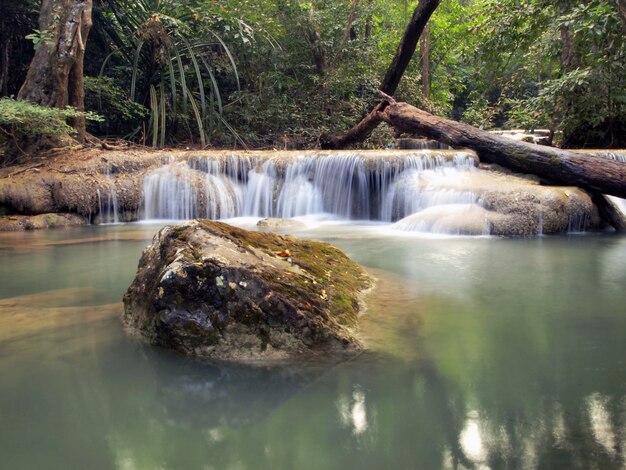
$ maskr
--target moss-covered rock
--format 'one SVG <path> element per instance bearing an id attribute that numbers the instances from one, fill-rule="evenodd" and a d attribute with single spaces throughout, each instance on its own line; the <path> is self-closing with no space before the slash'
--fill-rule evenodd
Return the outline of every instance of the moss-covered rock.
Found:
<path id="1" fill-rule="evenodd" d="M 248 360 L 358 351 L 362 347 L 355 334 L 359 307 L 358 293 L 369 286 L 369 279 L 360 267 L 338 249 L 328 244 L 272 234 L 248 231 L 222 223 L 202 219 L 163 228 L 144 251 L 140 261 L 137 275 L 124 297 L 124 322 L 152 343 L 189 354 L 227 360 Z"/>

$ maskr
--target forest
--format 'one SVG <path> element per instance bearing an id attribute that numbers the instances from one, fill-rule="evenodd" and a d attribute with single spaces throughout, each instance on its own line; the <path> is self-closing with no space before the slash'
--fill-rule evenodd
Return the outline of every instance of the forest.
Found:
<path id="1" fill-rule="evenodd" d="M 0 0 L 0 467 L 10 469 L 284 469 L 289 470 L 412 469 L 626 469 L 626 0 Z"/>
<path id="2" fill-rule="evenodd" d="M 54 0 L 38 1 L 4 0 L 0 29 L 0 135 L 4 164 L 12 163 L 44 146 L 43 140 L 70 134 L 75 142 L 109 143 L 123 140 L 150 147 L 236 148 L 253 149 L 302 149 L 319 147 L 321 134 L 341 134 L 369 112 L 380 99 L 375 95 L 415 7 L 412 2 L 375 0 L 309 1 L 194 0 L 187 2 L 168 0 L 103 0 L 76 2 L 90 9 L 89 22 L 82 24 L 83 59 L 80 79 L 69 77 L 69 90 L 51 98 L 51 91 L 36 91 L 49 86 L 26 77 L 35 52 L 55 46 L 65 12 L 73 2 Z M 432 113 L 484 129 L 548 129 L 547 144 L 565 148 L 617 148 L 626 146 L 626 3 L 622 0 L 551 1 L 547 0 L 442 0 L 432 15 L 393 97 Z M 382 148 L 395 137 L 387 126 L 379 126 L 358 148 Z"/>

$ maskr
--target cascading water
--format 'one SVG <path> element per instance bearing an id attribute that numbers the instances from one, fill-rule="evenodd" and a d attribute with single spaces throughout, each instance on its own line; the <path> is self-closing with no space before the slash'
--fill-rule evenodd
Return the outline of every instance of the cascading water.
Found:
<path id="1" fill-rule="evenodd" d="M 374 154 L 362 153 L 304 153 L 298 156 L 278 154 L 253 157 L 235 154 L 216 157 L 196 158 L 189 162 L 175 162 L 158 169 L 147 176 L 144 183 L 144 213 L 146 219 L 186 219 L 200 217 L 215 219 L 240 216 L 288 218 L 316 214 L 325 214 L 342 219 L 375 220 L 392 222 L 419 211 L 435 206 L 454 204 L 478 204 L 478 197 L 469 192 L 439 189 L 432 182 L 441 179 L 455 178 L 475 167 L 476 161 L 472 154 L 461 152 L 423 152 Z"/>
<path id="2" fill-rule="evenodd" d="M 622 151 L 620 153 L 613 151 L 600 151 L 595 155 L 605 158 L 622 162 L 626 162 L 626 152 Z M 613 196 L 609 196 L 609 197 L 621 211 L 626 217 L 626 199 L 618 198 Z"/>
<path id="3" fill-rule="evenodd" d="M 441 183 L 445 181 L 447 184 L 461 180 L 466 172 L 474 168 L 474 161 L 468 158 L 463 154 L 456 154 L 452 165 L 447 165 L 440 162 L 422 159 L 412 162 L 411 167 L 398 175 L 388 189 L 382 204 L 381 219 L 385 221 L 394 221 L 423 210 L 437 206 L 479 204 L 479 197 L 469 191 L 463 191 L 442 187 Z"/>
<path id="4" fill-rule="evenodd" d="M 197 208 L 198 194 L 193 180 L 200 176 L 185 164 L 175 163 L 160 168 L 146 177 L 144 184 L 145 204 L 144 214 L 147 219 L 189 219 L 198 216 Z"/>
<path id="5" fill-rule="evenodd" d="M 116 188 L 111 177 L 111 167 L 107 164 L 104 177 L 105 177 L 105 183 L 103 188 L 98 188 L 96 192 L 98 200 L 99 219 L 101 224 L 119 223 L 119 208 Z"/>

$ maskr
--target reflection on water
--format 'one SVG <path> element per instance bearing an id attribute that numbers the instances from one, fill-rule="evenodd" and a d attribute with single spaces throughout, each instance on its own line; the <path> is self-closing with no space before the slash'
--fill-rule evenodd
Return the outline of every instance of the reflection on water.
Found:
<path id="1" fill-rule="evenodd" d="M 374 226 L 315 228 L 313 236 L 329 239 L 371 270 L 378 280 L 376 289 L 370 294 L 360 333 L 371 349 L 354 360 L 335 366 L 320 364 L 247 367 L 197 361 L 148 346 L 124 333 L 120 324 L 121 296 L 133 277 L 141 249 L 150 239 L 156 227 L 129 225 L 0 237 L 0 467 L 14 469 L 121 468 L 125 469 L 320 468 L 578 468 L 625 469 L 626 434 L 626 239 L 620 236 L 594 236 L 524 240 L 392 237 Z"/>
<path id="2" fill-rule="evenodd" d="M 362 434 L 368 430 L 368 423 L 366 401 L 366 397 L 364 393 L 358 389 L 353 392 L 351 396 L 341 395 L 337 402 L 338 411 L 343 425 L 351 428 L 354 435 L 358 435 Z"/>

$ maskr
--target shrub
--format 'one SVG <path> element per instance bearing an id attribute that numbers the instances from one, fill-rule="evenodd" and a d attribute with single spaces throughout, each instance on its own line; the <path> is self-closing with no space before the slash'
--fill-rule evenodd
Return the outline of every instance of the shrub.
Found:
<path id="1" fill-rule="evenodd" d="M 97 77 L 91 77 L 85 76 L 85 108 L 107 117 L 106 119 L 92 122 L 88 130 L 95 134 L 105 134 L 124 135 L 130 133 L 141 124 L 141 120 L 148 114 L 148 110 L 142 105 L 130 99 L 121 87 L 117 86 L 113 78 L 101 76 Z"/>
<path id="2" fill-rule="evenodd" d="M 26 101 L 19 101 L 12 98 L 0 98 L 0 166 L 6 165 L 18 162 L 20 157 L 32 155 L 43 148 L 56 145 L 69 136 L 75 134 L 75 130 L 66 122 L 68 118 L 83 116 L 87 119 L 98 121 L 103 119 L 93 112 L 80 112 L 70 107 L 63 109 L 46 107 Z"/>
<path id="3" fill-rule="evenodd" d="M 101 117 L 91 112 L 80 112 L 70 106 L 64 109 L 44 107 L 27 101 L 19 101 L 12 98 L 1 98 L 0 103 L 0 129 L 4 135 L 17 139 L 22 138 L 35 138 L 40 136 L 55 137 L 62 137 L 66 135 L 73 135 L 76 131 L 65 121 L 69 118 L 84 116 L 89 120 L 102 121 Z"/>

